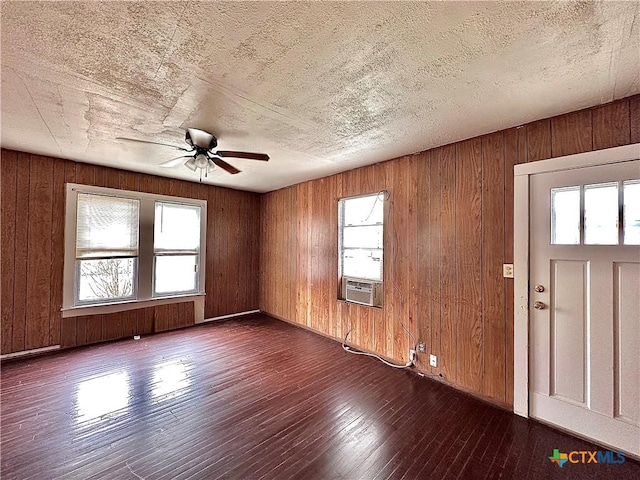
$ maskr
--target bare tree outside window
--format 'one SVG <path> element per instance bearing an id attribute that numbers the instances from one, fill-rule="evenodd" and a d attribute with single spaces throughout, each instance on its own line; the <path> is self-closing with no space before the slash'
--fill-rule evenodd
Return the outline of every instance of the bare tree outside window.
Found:
<path id="1" fill-rule="evenodd" d="M 113 259 L 85 260 L 81 262 L 81 275 L 80 296 L 81 300 L 119 298 L 125 298 L 133 296 L 133 270 L 134 264 L 133 259 L 129 258 Z"/>

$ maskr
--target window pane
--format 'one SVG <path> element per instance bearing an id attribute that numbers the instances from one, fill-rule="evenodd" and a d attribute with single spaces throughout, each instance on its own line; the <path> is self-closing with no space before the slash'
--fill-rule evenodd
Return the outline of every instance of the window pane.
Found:
<path id="1" fill-rule="evenodd" d="M 349 199 L 344 200 L 344 226 L 355 225 L 363 225 L 382 224 L 383 220 L 383 205 L 384 203 L 382 194 Z"/>
<path id="2" fill-rule="evenodd" d="M 586 185 L 584 188 L 584 212 L 585 244 L 606 245 L 614 245 L 618 244 L 618 187 L 616 183 L 607 183 L 609 184 Z"/>
<path id="3" fill-rule="evenodd" d="M 383 228 L 381 224 L 376 226 L 367 226 L 345 227 L 343 233 L 343 247 L 349 247 L 374 248 L 382 248 L 383 244 Z"/>
<path id="4" fill-rule="evenodd" d="M 186 205 L 162 202 L 155 203 L 154 248 L 155 252 L 162 251 L 178 251 L 183 250 L 198 251 L 200 246 L 200 206 Z"/>
<path id="5" fill-rule="evenodd" d="M 580 186 L 551 189 L 551 206 L 552 210 L 551 241 L 552 244 L 558 244 L 575 245 L 580 243 Z"/>
<path id="6" fill-rule="evenodd" d="M 181 293 L 192 292 L 196 291 L 196 274 L 197 276 L 196 267 L 198 259 L 198 255 L 172 255 L 168 256 L 156 256 L 155 261 L 155 294 Z"/>
<path id="7" fill-rule="evenodd" d="M 78 298 L 80 302 L 113 299 L 125 299 L 134 297 L 134 281 L 135 259 L 131 258 L 117 258 L 115 259 L 101 259 L 79 260 L 79 267 L 80 279 L 78 287 Z"/>
<path id="8" fill-rule="evenodd" d="M 345 249 L 343 252 L 343 275 L 346 276 L 377 280 L 382 280 L 382 273 L 383 255 L 382 250 L 352 249 Z"/>
<path id="9" fill-rule="evenodd" d="M 640 245 L 640 180 L 624 182 L 624 187 L 623 191 L 624 199 L 624 244 L 631 245 Z"/>
<path id="10" fill-rule="evenodd" d="M 138 250 L 139 200 L 126 198 L 92 194 L 78 193 L 77 202 L 77 221 L 76 258 L 84 258 L 112 256 L 137 256 Z"/>

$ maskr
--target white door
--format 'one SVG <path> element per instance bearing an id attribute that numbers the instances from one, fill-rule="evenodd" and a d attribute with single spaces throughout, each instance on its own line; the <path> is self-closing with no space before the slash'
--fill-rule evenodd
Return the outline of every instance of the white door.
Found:
<path id="1" fill-rule="evenodd" d="M 621 163 L 538 174 L 530 176 L 530 241 L 529 314 L 530 356 L 529 399 L 531 416 L 587 437 L 613 448 L 640 455 L 640 159 Z"/>

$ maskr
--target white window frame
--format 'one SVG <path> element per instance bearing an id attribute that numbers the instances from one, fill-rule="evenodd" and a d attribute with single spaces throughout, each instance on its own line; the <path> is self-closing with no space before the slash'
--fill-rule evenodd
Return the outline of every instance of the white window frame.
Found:
<path id="1" fill-rule="evenodd" d="M 199 292 L 200 281 L 199 276 L 196 276 L 196 284 L 194 290 L 181 292 L 174 292 L 156 293 L 156 274 L 157 260 L 159 257 L 180 256 L 192 256 L 194 255 L 198 257 L 197 265 L 198 273 L 201 267 L 201 251 L 178 249 L 171 251 L 156 252 L 154 243 L 153 266 L 153 270 L 152 293 L 154 298 L 164 298 L 178 295 L 195 294 Z M 190 203 L 161 200 L 156 199 L 154 202 L 154 222 L 155 220 L 155 204 L 160 203 L 177 205 L 200 206 Z M 202 207 L 200 212 L 201 228 L 202 226 L 202 215 L 207 213 L 205 209 L 203 212 Z"/>
<path id="2" fill-rule="evenodd" d="M 206 200 L 169 196 L 132 191 L 68 183 L 66 189 L 65 244 L 62 316 L 66 318 L 83 315 L 108 313 L 167 303 L 173 303 L 175 298 L 200 297 L 205 295 L 206 232 L 207 204 Z M 78 193 L 92 194 L 135 199 L 140 200 L 139 223 L 139 248 L 134 275 L 134 287 L 135 299 L 116 299 L 112 301 L 84 302 L 77 302 L 77 278 L 76 245 L 77 223 L 77 201 Z M 154 295 L 154 271 L 155 265 L 154 238 L 155 202 L 163 202 L 201 207 L 200 224 L 200 247 L 198 255 L 198 271 L 196 291 L 173 294 Z"/>
<path id="3" fill-rule="evenodd" d="M 338 269 L 339 277 L 343 283 L 345 275 L 343 270 L 344 264 L 344 249 L 343 245 L 344 227 L 344 205 L 346 201 L 359 198 L 376 197 L 383 203 L 383 219 L 382 223 L 383 237 L 383 244 L 381 249 L 383 257 L 383 260 L 381 264 L 381 272 L 380 279 L 374 279 L 363 277 L 358 277 L 346 276 L 348 278 L 363 280 L 382 284 L 384 276 L 384 236 L 385 224 L 384 205 L 386 192 L 380 192 L 370 193 L 340 198 L 338 201 Z M 343 288 L 340 288 L 340 297 L 343 296 L 342 292 Z M 383 198 L 379 199 L 382 194 Z"/>

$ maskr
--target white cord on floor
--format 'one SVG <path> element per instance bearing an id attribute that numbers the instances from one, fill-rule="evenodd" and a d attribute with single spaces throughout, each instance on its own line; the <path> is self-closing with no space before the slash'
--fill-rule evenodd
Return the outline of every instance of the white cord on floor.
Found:
<path id="1" fill-rule="evenodd" d="M 413 359 L 403 365 L 399 365 L 391 363 L 387 361 L 383 358 L 375 354 L 366 352 L 358 351 L 350 348 L 346 343 L 349 333 L 350 335 L 350 329 L 345 336 L 345 338 L 342 344 L 343 349 L 347 352 L 352 354 L 368 356 L 377 359 L 386 365 L 395 368 L 403 369 L 413 366 Z"/>

